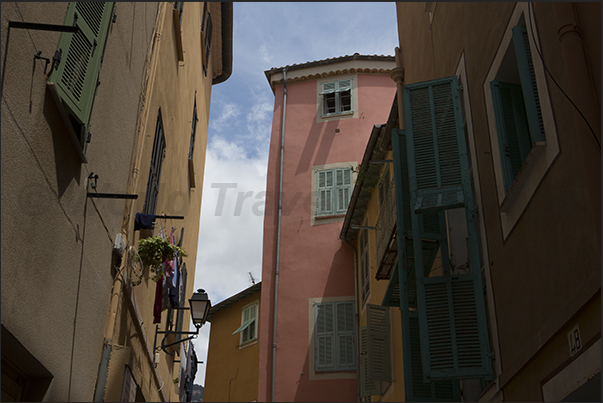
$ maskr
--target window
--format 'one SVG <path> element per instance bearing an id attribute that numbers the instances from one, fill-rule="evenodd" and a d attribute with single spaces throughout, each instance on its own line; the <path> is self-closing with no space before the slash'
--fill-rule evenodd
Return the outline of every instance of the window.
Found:
<path id="1" fill-rule="evenodd" d="M 355 327 L 354 322 L 354 301 L 348 302 L 329 302 L 317 303 L 314 305 L 315 325 L 315 351 L 314 362 L 316 371 L 334 371 L 355 370 L 355 354 L 354 331 Z"/>
<path id="2" fill-rule="evenodd" d="M 361 306 L 364 306 L 370 293 L 370 259 L 369 236 L 367 229 L 362 229 L 359 234 L 359 251 L 360 257 L 359 261 L 360 269 L 361 298 Z M 365 219 L 363 226 L 368 226 L 368 219 Z"/>
<path id="3" fill-rule="evenodd" d="M 352 79 L 348 79 L 339 81 L 326 83 L 322 83 L 322 90 L 320 95 L 322 96 L 322 115 L 324 116 L 342 114 L 348 112 L 352 112 Z"/>
<path id="4" fill-rule="evenodd" d="M 257 309 L 258 305 L 256 301 L 253 304 L 248 306 L 243 309 L 242 314 L 242 325 L 232 334 L 241 333 L 240 340 L 240 345 L 253 341 L 257 339 Z"/>
<path id="5" fill-rule="evenodd" d="M 173 7 L 174 9 L 178 11 L 179 21 L 180 26 L 182 23 L 182 18 L 183 6 L 184 2 L 174 2 Z"/>
<path id="6" fill-rule="evenodd" d="M 345 214 L 351 197 L 352 179 L 352 171 L 350 167 L 336 168 L 317 171 L 317 216 L 341 215 Z"/>
<path id="7" fill-rule="evenodd" d="M 178 59 L 180 62 L 184 61 L 184 56 L 181 27 L 182 23 L 183 6 L 184 2 L 173 2 L 173 12 L 172 16 L 176 43 L 176 51 Z"/>
<path id="8" fill-rule="evenodd" d="M 197 124 L 198 120 L 197 113 L 196 101 L 196 97 L 195 96 L 194 104 L 191 133 L 189 151 L 188 158 L 191 159 L 193 158 L 194 147 L 195 143 L 195 137 Z"/>
<path id="9" fill-rule="evenodd" d="M 63 118 L 71 134 L 72 129 L 80 151 L 86 142 L 92 108 L 95 95 L 107 37 L 113 11 L 114 3 L 108 2 L 71 2 L 68 6 L 65 18 L 64 25 L 74 25 L 81 29 L 75 33 L 61 33 L 58 43 L 57 51 L 60 58 L 58 64 L 54 65 L 48 77 L 48 85 L 60 109 L 66 112 Z"/>
<path id="10" fill-rule="evenodd" d="M 203 69 L 205 76 L 207 76 L 211 43 L 212 35 L 212 23 L 211 14 L 206 12 L 207 6 L 207 2 L 205 2 L 202 16 L 201 37 L 201 43 L 203 47 L 202 52 L 202 61 Z"/>
<path id="11" fill-rule="evenodd" d="M 166 145 L 161 116 L 161 111 L 159 110 L 158 114 L 155 137 L 154 140 L 151 161 L 146 194 L 143 210 L 143 214 L 155 214 L 159 190 L 160 177 L 161 173 L 162 163 L 165 156 L 165 149 Z"/>
<path id="12" fill-rule="evenodd" d="M 519 173 L 534 143 L 545 141 L 544 129 L 533 64 L 525 25 L 516 25 L 512 30 L 512 39 L 513 45 L 509 44 L 501 66 L 494 80 L 490 82 L 493 101 L 500 156 L 501 160 L 505 191 L 508 192 L 513 182 Z"/>

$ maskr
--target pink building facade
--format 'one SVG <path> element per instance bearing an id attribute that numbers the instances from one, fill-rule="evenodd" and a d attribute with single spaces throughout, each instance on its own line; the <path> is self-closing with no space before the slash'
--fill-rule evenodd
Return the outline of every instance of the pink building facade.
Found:
<path id="1" fill-rule="evenodd" d="M 357 347 L 358 334 L 353 249 L 339 237 L 356 176 L 357 167 L 362 158 L 373 125 L 386 123 L 397 86 L 388 74 L 395 65 L 393 56 L 365 56 L 357 54 L 273 69 L 266 71 L 275 99 L 267 178 L 267 189 L 264 230 L 261 307 L 259 325 L 260 348 L 258 401 L 356 401 L 358 396 L 357 373 L 358 364 Z"/>

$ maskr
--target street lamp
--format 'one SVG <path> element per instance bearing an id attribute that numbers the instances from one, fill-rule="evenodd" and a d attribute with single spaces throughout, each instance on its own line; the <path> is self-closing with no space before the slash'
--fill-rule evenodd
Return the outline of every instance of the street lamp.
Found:
<path id="1" fill-rule="evenodd" d="M 169 353 L 166 348 L 194 338 L 198 335 L 201 327 L 206 321 L 209 311 L 211 307 L 211 303 L 206 292 L 202 289 L 198 289 L 189 300 L 189 307 L 182 307 L 174 308 L 172 309 L 187 310 L 191 310 L 191 318 L 196 329 L 196 331 L 192 332 L 170 331 L 172 330 L 160 331 L 158 323 L 156 326 L 154 348 L 154 352 L 158 351 L 157 342 L 157 334 L 165 334 L 161 342 L 160 348 L 167 354 L 173 355 L 173 353 Z M 189 337 L 167 344 L 165 344 L 166 339 L 170 334 L 177 335 L 190 335 Z"/>

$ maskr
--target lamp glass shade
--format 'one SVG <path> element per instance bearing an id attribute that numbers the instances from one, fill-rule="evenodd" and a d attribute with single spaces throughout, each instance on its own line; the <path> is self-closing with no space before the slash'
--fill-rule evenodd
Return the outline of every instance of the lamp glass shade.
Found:
<path id="1" fill-rule="evenodd" d="M 204 290 L 200 289 L 189 299 L 190 308 L 191 312 L 191 318 L 195 326 L 204 324 L 206 320 L 208 314 L 211 307 L 211 303 L 207 295 Z"/>

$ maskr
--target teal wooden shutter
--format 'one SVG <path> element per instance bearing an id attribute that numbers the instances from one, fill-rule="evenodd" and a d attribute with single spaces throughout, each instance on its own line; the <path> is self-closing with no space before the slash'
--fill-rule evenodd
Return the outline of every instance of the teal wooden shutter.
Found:
<path id="1" fill-rule="evenodd" d="M 421 346 L 418 315 L 416 309 L 416 283 L 413 269 L 398 272 L 396 278 L 401 290 L 400 309 L 402 317 L 402 338 L 405 394 L 406 401 L 461 401 L 460 390 L 460 382 L 456 380 L 443 380 L 428 382 L 424 380 L 421 353 Z"/>
<path id="2" fill-rule="evenodd" d="M 391 368 L 390 337 L 389 312 L 389 308 L 378 305 L 367 304 L 368 349 L 369 365 L 369 378 L 373 380 L 391 382 Z"/>
<path id="3" fill-rule="evenodd" d="M 334 170 L 335 172 L 336 184 L 335 182 L 336 196 L 336 207 L 337 205 L 336 214 L 346 214 L 349 203 L 351 192 L 351 176 L 352 172 L 350 168 L 338 168 Z"/>
<path id="4" fill-rule="evenodd" d="M 520 85 L 495 81 L 490 82 L 492 94 L 496 126 L 499 143 L 499 148 L 503 171 L 505 190 L 508 191 L 511 185 L 518 174 L 532 146 L 525 110 L 522 88 Z"/>
<path id="5" fill-rule="evenodd" d="M 483 378 L 492 379 L 492 369 L 487 326 L 480 272 L 476 230 L 473 220 L 473 205 L 457 77 L 448 78 L 405 86 L 405 115 L 411 129 L 407 131 L 411 199 L 417 214 L 412 214 L 413 228 L 413 246 L 415 261 L 423 262 L 423 249 L 419 224 L 420 213 L 425 210 L 425 197 L 437 196 L 434 202 L 427 202 L 428 208 L 448 209 L 465 206 L 470 252 L 471 274 L 427 277 L 423 267 L 415 264 L 418 314 L 420 330 L 422 361 L 424 376 L 428 380 Z M 446 242 L 441 242 L 443 260 L 447 260 Z M 449 198 L 450 194 L 460 192 L 459 197 Z M 428 163 L 436 165 L 428 168 Z"/>
<path id="6" fill-rule="evenodd" d="M 337 370 L 354 370 L 356 365 L 355 356 L 354 329 L 355 329 L 354 318 L 354 306 L 353 302 L 335 302 L 336 312 L 336 323 L 337 329 L 336 339 L 337 345 Z"/>
<path id="7" fill-rule="evenodd" d="M 346 112 L 352 110 L 352 106 L 351 101 L 352 79 L 348 79 L 346 80 L 342 80 L 337 83 L 337 101 L 338 113 Z"/>
<path id="8" fill-rule="evenodd" d="M 361 397 L 366 397 L 380 394 L 380 382 L 369 379 L 368 373 L 369 373 L 368 332 L 367 326 L 363 326 L 359 328 L 360 338 L 360 393 Z"/>
<path id="9" fill-rule="evenodd" d="M 416 197 L 413 197 L 413 209 L 416 213 L 464 206 L 461 170 L 467 169 L 465 139 L 456 135 L 458 131 L 463 128 L 461 108 L 457 77 L 454 76 L 424 83 L 411 84 L 404 87 L 404 94 L 407 146 L 410 151 L 408 162 L 411 187 L 416 188 Z"/>
<path id="10" fill-rule="evenodd" d="M 58 49 L 61 53 L 61 60 L 57 68 L 52 70 L 48 78 L 49 82 L 54 84 L 64 104 L 72 115 L 83 128 L 79 132 L 81 144 L 84 144 L 92 106 L 97 84 L 98 77 L 113 10 L 113 2 L 70 2 L 63 25 L 77 25 L 80 30 L 75 33 L 61 33 L 58 44 Z"/>
<path id="11" fill-rule="evenodd" d="M 317 186 L 317 215 L 329 215 L 333 214 L 333 203 L 334 205 L 333 196 L 333 170 L 324 170 L 322 171 L 318 171 Z"/>
<path id="12" fill-rule="evenodd" d="M 540 141 L 545 141 L 545 136 L 543 126 L 542 115 L 540 106 L 537 86 L 526 27 L 522 25 L 518 25 L 512 29 L 513 39 L 521 83 L 532 143 Z"/>
<path id="13" fill-rule="evenodd" d="M 315 305 L 315 370 L 319 371 L 334 370 L 335 368 L 334 350 L 335 340 L 335 330 L 333 325 L 334 321 L 334 307 L 332 303 L 321 303 Z"/>

